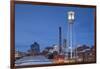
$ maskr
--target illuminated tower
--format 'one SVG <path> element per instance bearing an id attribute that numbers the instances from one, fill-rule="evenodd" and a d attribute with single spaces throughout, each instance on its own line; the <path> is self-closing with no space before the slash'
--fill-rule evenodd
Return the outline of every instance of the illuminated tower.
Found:
<path id="1" fill-rule="evenodd" d="M 69 45 L 70 55 L 70 59 L 74 58 L 73 57 L 73 26 L 75 18 L 75 12 L 73 11 L 69 11 L 68 14 L 68 35 Z"/>

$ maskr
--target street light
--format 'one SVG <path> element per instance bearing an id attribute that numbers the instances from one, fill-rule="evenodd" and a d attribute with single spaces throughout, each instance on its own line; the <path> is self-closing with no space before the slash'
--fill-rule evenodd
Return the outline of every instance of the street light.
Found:
<path id="1" fill-rule="evenodd" d="M 73 26 L 75 18 L 75 12 L 73 11 L 69 11 L 67 15 L 68 15 L 68 32 L 69 36 L 68 34 L 69 42 L 70 55 L 70 59 L 74 58 L 73 57 Z"/>

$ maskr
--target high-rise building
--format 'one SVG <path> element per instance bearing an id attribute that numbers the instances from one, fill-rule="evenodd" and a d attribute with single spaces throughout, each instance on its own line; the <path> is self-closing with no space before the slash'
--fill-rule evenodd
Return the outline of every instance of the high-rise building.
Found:
<path id="1" fill-rule="evenodd" d="M 65 39 L 63 39 L 63 44 L 62 48 L 64 55 L 68 52 L 66 50 L 67 48 L 67 40 Z"/>
<path id="2" fill-rule="evenodd" d="M 31 53 L 34 55 L 36 55 L 40 53 L 40 45 L 36 42 L 34 42 L 31 46 Z"/>
<path id="3" fill-rule="evenodd" d="M 62 51 L 62 30 L 60 26 L 59 28 L 59 53 L 63 52 Z"/>

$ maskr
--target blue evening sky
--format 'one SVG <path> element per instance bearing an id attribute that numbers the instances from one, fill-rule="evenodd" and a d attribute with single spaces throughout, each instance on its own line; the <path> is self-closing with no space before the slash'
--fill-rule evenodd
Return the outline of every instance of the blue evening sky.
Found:
<path id="1" fill-rule="evenodd" d="M 86 8 L 74 7 L 54 6 L 48 6 L 38 5 L 22 4 L 16 4 L 15 7 L 15 44 L 16 50 L 25 51 L 27 51 L 30 47 L 31 44 L 35 42 L 34 41 L 38 42 L 40 44 L 40 48 L 43 50 L 44 48 L 48 46 L 52 46 L 54 44 L 58 44 L 58 36 L 59 38 L 58 32 L 59 34 L 58 29 L 60 25 L 62 28 L 63 39 L 64 38 L 66 38 L 68 41 L 67 36 L 68 32 L 67 29 L 68 23 L 67 16 L 67 12 L 70 11 L 75 11 L 75 15 L 74 28 L 74 39 L 73 37 L 74 41 L 74 45 L 81 44 L 94 45 L 94 15 L 95 9 L 93 8 Z"/>

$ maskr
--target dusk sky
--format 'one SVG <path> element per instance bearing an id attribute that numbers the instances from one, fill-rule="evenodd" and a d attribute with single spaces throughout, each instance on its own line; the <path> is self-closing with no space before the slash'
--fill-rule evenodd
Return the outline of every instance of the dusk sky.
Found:
<path id="1" fill-rule="evenodd" d="M 74 11 L 75 13 L 75 19 L 73 27 L 74 31 L 73 33 L 74 37 L 73 40 L 74 38 L 74 46 L 79 44 L 83 44 L 90 45 L 90 46 L 94 45 L 94 15 L 95 9 L 93 8 L 86 8 L 74 7 L 54 6 L 47 6 L 39 5 L 23 4 L 16 4 L 15 7 L 15 44 L 16 50 L 23 51 L 27 51 L 30 47 L 31 44 L 35 42 L 35 41 L 39 43 L 40 45 L 41 50 L 42 50 L 46 47 L 48 46 L 52 46 L 54 44 L 58 44 L 59 38 L 58 40 L 59 34 L 58 29 L 60 25 L 62 28 L 63 39 L 64 38 L 66 38 L 68 41 L 67 36 L 68 32 L 67 29 L 68 23 L 67 16 L 67 12 L 70 11 Z"/>

